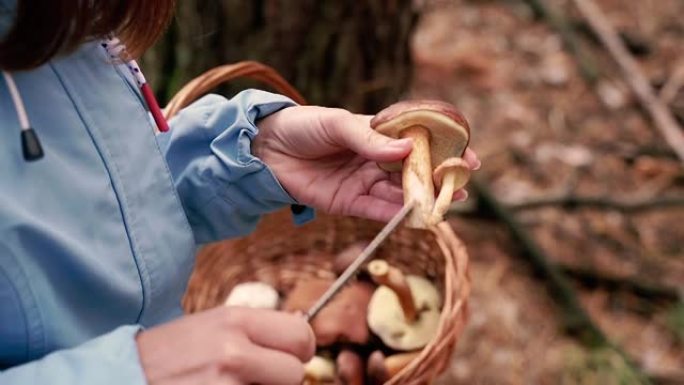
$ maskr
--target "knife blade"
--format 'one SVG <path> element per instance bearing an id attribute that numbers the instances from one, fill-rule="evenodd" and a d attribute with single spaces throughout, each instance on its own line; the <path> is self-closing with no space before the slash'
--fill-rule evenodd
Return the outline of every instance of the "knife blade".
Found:
<path id="1" fill-rule="evenodd" d="M 306 321 L 310 322 L 318 313 L 341 289 L 358 271 L 362 266 L 372 255 L 381 244 L 411 211 L 414 206 L 413 202 L 408 202 L 402 208 L 382 229 L 369 244 L 359 255 L 354 261 L 337 279 L 331 286 L 305 314 Z"/>

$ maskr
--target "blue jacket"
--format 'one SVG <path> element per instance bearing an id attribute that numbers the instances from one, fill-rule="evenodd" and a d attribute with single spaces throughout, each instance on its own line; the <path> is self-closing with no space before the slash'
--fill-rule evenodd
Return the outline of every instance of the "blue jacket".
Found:
<path id="1" fill-rule="evenodd" d="M 29 163 L 22 158 L 19 123 L 5 83 L 0 80 L 0 384 L 145 384 L 134 340 L 137 331 L 181 316 L 180 301 L 192 268 L 197 244 L 245 234 L 252 230 L 262 214 L 294 202 L 263 163 L 250 154 L 250 143 L 257 133 L 256 120 L 294 103 L 285 97 L 255 90 L 244 91 L 230 100 L 214 95 L 204 97 L 170 122 L 171 132 L 157 135 L 134 82 L 124 66 L 112 63 L 98 43 L 87 44 L 69 56 L 58 58 L 37 69 L 13 74 L 28 111 L 28 116 L 44 147 L 45 158 Z"/>

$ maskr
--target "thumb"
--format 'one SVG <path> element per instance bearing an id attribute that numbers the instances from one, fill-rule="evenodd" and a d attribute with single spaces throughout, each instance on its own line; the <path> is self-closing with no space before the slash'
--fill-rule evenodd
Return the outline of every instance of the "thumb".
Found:
<path id="1" fill-rule="evenodd" d="M 401 160 L 409 154 L 412 148 L 412 139 L 408 138 L 404 139 L 394 139 L 377 132 L 370 127 L 370 121 L 371 117 L 365 116 L 355 115 L 353 119 L 338 126 L 336 130 L 339 138 L 342 145 L 364 157 L 370 160 L 381 162 L 388 162 Z"/>

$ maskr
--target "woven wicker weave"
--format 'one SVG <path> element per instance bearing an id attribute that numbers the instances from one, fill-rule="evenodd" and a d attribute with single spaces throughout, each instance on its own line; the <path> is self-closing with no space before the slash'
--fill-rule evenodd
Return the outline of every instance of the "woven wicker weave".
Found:
<path id="1" fill-rule="evenodd" d="M 190 313 L 221 305 L 232 288 L 238 283 L 257 280 L 272 284 L 281 294 L 290 290 L 298 279 L 313 277 L 335 277 L 332 268 L 334 255 L 352 243 L 363 240 L 369 241 L 382 229 L 382 224 L 362 219 L 318 214 L 315 220 L 303 226 L 294 226 L 288 209 L 265 216 L 252 234 L 244 238 L 224 241 L 205 246 L 198 254 L 196 266 L 184 300 L 184 308 Z M 419 357 L 390 380 L 385 385 L 429 384 L 447 367 L 458 337 L 463 329 L 467 315 L 466 306 L 470 288 L 467 272 L 468 256 L 464 246 L 456 236 L 448 223 L 444 222 L 429 230 L 417 230 L 399 227 L 376 252 L 377 257 L 385 259 L 405 272 L 424 276 L 434 281 L 443 295 L 443 305 L 439 328 L 434 339 L 423 349 Z M 263 82 L 303 104 L 303 98 L 271 68 L 255 62 L 244 62 L 211 70 L 189 83 L 169 104 L 165 112 L 169 118 L 183 107 L 223 82 L 241 76 L 247 76 Z"/>

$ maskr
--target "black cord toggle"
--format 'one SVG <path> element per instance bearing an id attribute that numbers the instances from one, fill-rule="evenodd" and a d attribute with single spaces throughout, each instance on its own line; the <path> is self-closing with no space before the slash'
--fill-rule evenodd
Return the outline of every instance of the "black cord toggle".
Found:
<path id="1" fill-rule="evenodd" d="M 40 159 L 44 156 L 43 150 L 39 139 L 36 133 L 32 128 L 28 128 L 21 131 L 21 137 L 23 154 L 25 161 L 34 161 Z"/>

